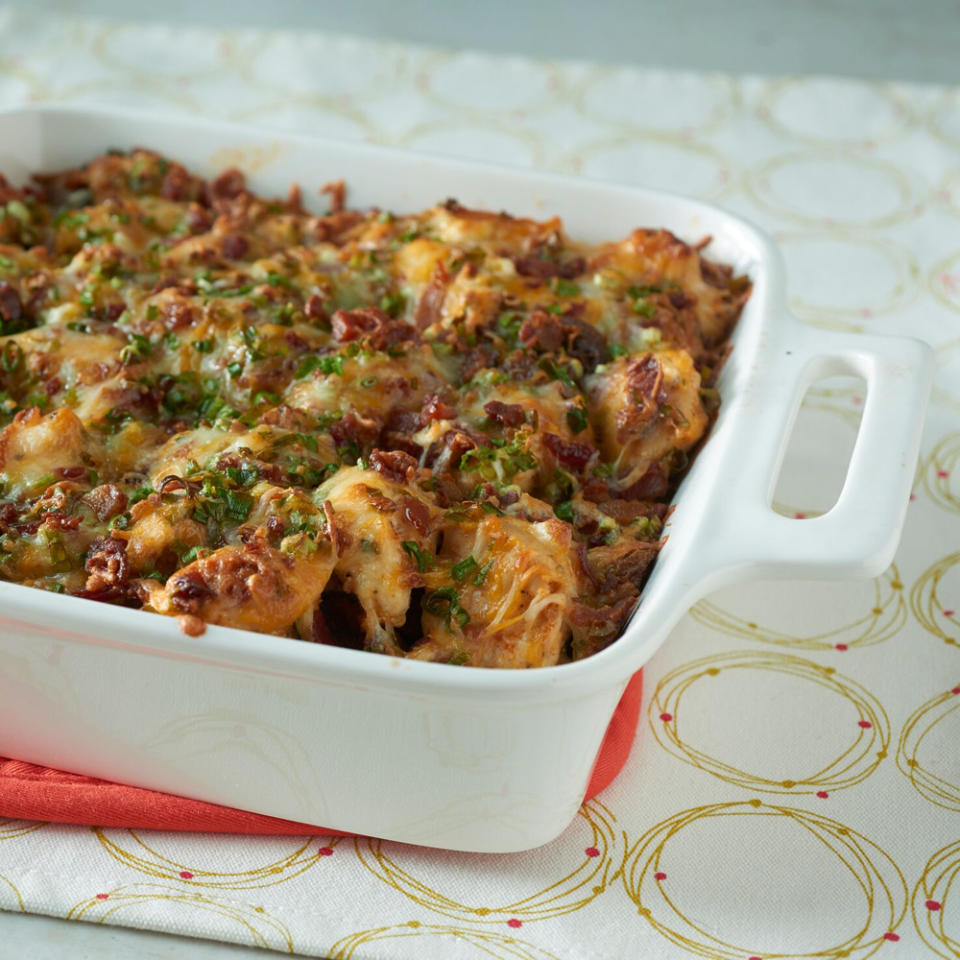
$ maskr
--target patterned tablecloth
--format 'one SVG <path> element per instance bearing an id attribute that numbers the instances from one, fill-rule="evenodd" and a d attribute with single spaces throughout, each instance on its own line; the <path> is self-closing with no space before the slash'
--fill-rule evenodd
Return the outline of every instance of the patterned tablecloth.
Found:
<path id="1" fill-rule="evenodd" d="M 935 347 L 939 367 L 904 538 L 894 566 L 870 583 L 752 583 L 714 595 L 692 610 L 648 668 L 641 732 L 625 772 L 556 842 L 527 854 L 503 856 L 453 854 L 364 839 L 198 837 L 0 821 L 0 906 L 93 922 L 140 926 L 335 958 L 679 958 L 960 956 L 960 891 L 950 892 L 960 867 L 960 218 L 960 89 L 875 84 L 814 77 L 777 79 L 681 74 L 482 56 L 306 34 L 214 31 L 76 21 L 43 22 L 0 10 L 0 105 L 43 101 L 121 104 L 164 113 L 190 113 L 674 189 L 725 205 L 773 231 L 787 257 L 793 310 L 813 327 L 920 335 Z M 811 389 L 776 499 L 789 514 L 824 510 L 837 492 L 862 403 L 856 383 L 830 382 Z"/>

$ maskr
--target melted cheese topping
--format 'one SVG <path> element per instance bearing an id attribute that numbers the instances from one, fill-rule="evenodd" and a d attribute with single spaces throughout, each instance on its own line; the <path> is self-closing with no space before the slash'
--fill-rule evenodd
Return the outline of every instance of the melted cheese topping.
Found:
<path id="1" fill-rule="evenodd" d="M 0 182 L 0 577 L 33 586 L 234 627 L 434 661 L 523 669 L 587 655 L 615 638 L 637 598 L 657 549 L 671 490 L 717 405 L 712 385 L 750 284 L 663 229 L 638 229 L 622 241 L 588 248 L 567 238 L 560 219 L 538 221 L 466 209 L 453 202 L 408 215 L 339 209 L 318 216 L 303 209 L 297 190 L 277 201 L 256 197 L 235 170 L 206 183 L 175 162 L 143 149 L 101 157 L 21 190 Z"/>

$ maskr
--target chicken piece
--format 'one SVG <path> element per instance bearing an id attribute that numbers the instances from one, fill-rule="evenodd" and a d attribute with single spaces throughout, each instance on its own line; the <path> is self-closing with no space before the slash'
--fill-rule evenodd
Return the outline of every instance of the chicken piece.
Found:
<path id="1" fill-rule="evenodd" d="M 570 526 L 554 518 L 534 523 L 515 517 L 481 514 L 478 519 L 445 525 L 439 569 L 426 575 L 428 591 L 423 600 L 423 640 L 409 653 L 410 658 L 487 667 L 523 668 L 554 665 L 559 661 L 567 634 L 566 615 L 579 590 L 572 559 Z"/>
<path id="2" fill-rule="evenodd" d="M 0 479 L 6 486 L 8 496 L 16 496 L 35 487 L 52 483 L 55 470 L 92 465 L 89 453 L 90 442 L 82 423 L 74 412 L 67 408 L 61 408 L 44 416 L 37 407 L 19 412 L 12 422 L 0 432 Z"/>
<path id="3" fill-rule="evenodd" d="M 192 518 L 193 505 L 185 500 L 163 502 L 158 495 L 154 494 L 131 507 L 131 524 L 128 530 L 116 531 L 115 535 L 127 542 L 127 555 L 133 570 L 141 575 L 157 571 L 168 572 L 176 568 L 180 552 L 206 543 L 207 533 L 205 526 Z"/>
<path id="4" fill-rule="evenodd" d="M 591 417 L 604 459 L 616 463 L 624 483 L 645 473 L 649 466 L 673 451 L 687 451 L 702 437 L 709 420 L 699 397 L 700 377 L 689 354 L 684 351 L 664 350 L 638 356 L 619 358 L 587 381 Z"/>
<path id="5" fill-rule="evenodd" d="M 193 615 L 208 623 L 278 635 L 289 634 L 295 622 L 317 603 L 337 560 L 336 548 L 328 537 L 314 538 L 302 533 L 285 539 L 278 550 L 259 537 L 248 543 L 223 547 L 177 571 L 162 587 L 152 581 L 144 581 L 147 609 L 170 615 Z"/>
<path id="6" fill-rule="evenodd" d="M 344 591 L 355 596 L 362 609 L 367 649 L 402 656 L 403 652 L 395 632 L 406 622 L 412 589 L 424 586 L 423 573 L 433 562 L 440 512 L 435 503 L 414 484 L 406 485 L 377 470 L 349 467 L 342 469 L 316 491 L 315 498 L 318 503 L 326 503 L 333 514 L 334 537 L 340 537 L 340 551 L 335 571 Z M 382 455 L 399 463 L 405 458 L 412 472 L 416 462 L 406 454 L 395 453 Z M 376 451 L 371 461 L 379 462 Z"/>

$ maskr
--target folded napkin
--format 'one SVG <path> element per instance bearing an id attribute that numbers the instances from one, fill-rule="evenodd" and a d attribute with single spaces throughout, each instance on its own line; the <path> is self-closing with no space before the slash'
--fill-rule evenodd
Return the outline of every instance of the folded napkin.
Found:
<path id="1" fill-rule="evenodd" d="M 17 760 L 0 758 L 0 818 L 115 827 L 219 833 L 288 835 L 319 833 L 326 835 L 345 835 L 340 831 L 239 810 L 214 804 L 40 766 Z M 629 754 L 636 731 L 642 697 L 642 671 L 638 671 L 630 681 L 609 724 L 586 791 L 585 799 L 590 799 L 611 783 L 623 766 Z"/>

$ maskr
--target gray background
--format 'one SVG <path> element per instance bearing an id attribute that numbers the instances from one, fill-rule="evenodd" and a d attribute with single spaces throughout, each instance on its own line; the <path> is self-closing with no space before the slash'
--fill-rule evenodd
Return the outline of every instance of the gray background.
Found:
<path id="1" fill-rule="evenodd" d="M 960 0 L 633 0 L 412 0 L 162 0 L 16 0 L 15 5 L 43 12 L 135 20 L 164 19 L 168 21 L 236 27 L 290 27 L 541 57 L 578 58 L 700 70 L 774 74 L 827 73 L 870 78 L 960 83 Z"/>

